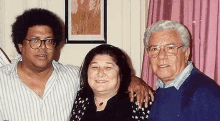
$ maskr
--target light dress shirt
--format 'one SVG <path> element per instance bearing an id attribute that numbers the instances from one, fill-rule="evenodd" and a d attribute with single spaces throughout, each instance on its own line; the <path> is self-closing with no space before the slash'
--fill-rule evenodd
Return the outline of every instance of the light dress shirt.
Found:
<path id="1" fill-rule="evenodd" d="M 174 86 L 178 91 L 180 87 L 186 79 L 190 74 L 193 68 L 193 65 L 191 61 L 188 61 L 187 64 L 186 68 L 173 80 L 170 82 L 166 84 L 163 83 L 161 79 L 158 79 L 156 85 L 157 89 L 160 88 L 168 88 Z"/>
<path id="2" fill-rule="evenodd" d="M 0 49 L 0 67 L 6 65 L 6 64 L 10 64 L 10 60 L 8 59 L 6 54 L 5 54 L 1 48 Z"/>
<path id="3" fill-rule="evenodd" d="M 54 61 L 52 63 L 54 69 L 51 75 L 46 84 L 44 92 L 43 97 L 39 97 L 36 93 L 24 84 L 19 78 L 17 74 L 17 62 L 13 64 L 9 64 L 1 67 L 0 70 L 0 121 L 66 121 L 68 120 L 77 92 L 79 89 L 79 68 L 75 66 L 71 65 L 64 65 Z"/>

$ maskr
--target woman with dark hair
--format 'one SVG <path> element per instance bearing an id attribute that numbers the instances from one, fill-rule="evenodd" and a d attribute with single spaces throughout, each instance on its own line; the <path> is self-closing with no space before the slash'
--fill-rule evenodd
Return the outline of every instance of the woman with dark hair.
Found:
<path id="1" fill-rule="evenodd" d="M 130 83 L 131 79 L 131 72 L 126 55 L 118 48 L 107 44 L 103 44 L 92 49 L 86 56 L 83 64 L 81 68 L 81 72 L 80 76 L 81 82 L 81 88 L 77 95 L 71 114 L 70 119 L 72 121 L 124 121 L 143 120 L 147 120 L 149 112 L 148 108 L 139 108 L 134 102 L 130 102 L 129 98 L 128 87 Z"/>

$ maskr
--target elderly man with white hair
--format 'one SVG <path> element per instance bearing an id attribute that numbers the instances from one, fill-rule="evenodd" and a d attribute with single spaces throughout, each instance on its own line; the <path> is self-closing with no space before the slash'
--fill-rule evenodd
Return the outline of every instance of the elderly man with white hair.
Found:
<path id="1" fill-rule="evenodd" d="M 190 53 L 190 35 L 186 28 L 180 23 L 168 20 L 163 20 L 157 22 L 152 25 L 146 30 L 145 35 L 144 41 L 146 50 L 149 57 L 151 67 L 153 71 L 158 77 L 157 84 L 157 88 L 154 102 L 153 102 L 148 121 L 219 121 L 220 117 L 220 88 L 216 82 L 207 76 L 202 73 L 194 67 L 191 61 L 188 61 Z"/>

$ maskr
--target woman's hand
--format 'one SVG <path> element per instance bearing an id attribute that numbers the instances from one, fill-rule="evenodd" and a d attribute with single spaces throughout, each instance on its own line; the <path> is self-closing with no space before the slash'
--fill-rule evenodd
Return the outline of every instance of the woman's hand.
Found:
<path id="1" fill-rule="evenodd" d="M 137 98 L 137 102 L 139 106 L 142 106 L 143 101 L 146 104 L 144 104 L 146 108 L 148 107 L 149 95 L 150 95 L 152 101 L 154 100 L 154 96 L 152 88 L 145 83 L 143 79 L 142 81 L 142 79 L 135 76 L 132 76 L 131 78 L 131 82 L 128 89 L 131 102 L 132 101 L 134 101 L 134 93 L 136 93 Z"/>

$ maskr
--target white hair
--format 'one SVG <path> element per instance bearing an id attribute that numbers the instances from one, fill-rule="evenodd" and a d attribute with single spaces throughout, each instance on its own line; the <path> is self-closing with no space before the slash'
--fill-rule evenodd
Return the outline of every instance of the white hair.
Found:
<path id="1" fill-rule="evenodd" d="M 177 30 L 179 32 L 181 41 L 184 46 L 184 48 L 189 47 L 190 45 L 190 38 L 191 40 L 189 32 L 186 28 L 185 26 L 178 22 L 176 22 L 169 20 L 162 20 L 160 21 L 159 21 L 153 24 L 149 27 L 146 30 L 144 36 L 144 41 L 145 49 L 148 45 L 149 39 L 152 33 L 155 32 L 166 30 Z"/>

